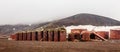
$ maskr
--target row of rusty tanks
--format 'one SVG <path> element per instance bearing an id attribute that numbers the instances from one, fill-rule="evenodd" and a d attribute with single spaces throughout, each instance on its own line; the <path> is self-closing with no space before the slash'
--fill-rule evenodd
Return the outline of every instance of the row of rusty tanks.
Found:
<path id="1" fill-rule="evenodd" d="M 81 32 L 83 31 L 87 31 L 87 29 L 71 29 L 71 33 L 69 34 L 68 35 L 68 41 L 79 41 Z"/>
<path id="2" fill-rule="evenodd" d="M 66 29 L 61 29 L 57 28 L 59 29 L 47 29 L 36 31 L 27 31 L 15 33 L 14 35 L 11 35 L 11 37 L 13 40 L 22 41 L 67 41 L 66 38 L 67 40 L 66 36 L 67 34 L 66 33 Z M 88 41 L 101 40 L 106 41 L 106 39 L 113 39 L 111 40 L 115 39 L 119 40 L 120 38 L 120 29 L 111 29 L 110 32 L 106 31 L 89 31 L 86 29 L 71 29 L 71 32 L 68 36 L 68 41 Z"/>
<path id="3" fill-rule="evenodd" d="M 103 31 L 95 31 L 97 32 L 93 31 L 87 31 L 87 29 L 71 29 L 71 32 L 68 36 L 68 41 L 87 41 L 100 40 L 106 41 L 107 38 L 108 40 L 109 32 Z"/>
<path id="4" fill-rule="evenodd" d="M 11 37 L 13 40 L 20 41 L 66 41 L 66 30 L 64 29 L 44 29 L 46 30 L 34 31 L 27 31 L 15 33 L 14 35 L 11 35 Z"/>

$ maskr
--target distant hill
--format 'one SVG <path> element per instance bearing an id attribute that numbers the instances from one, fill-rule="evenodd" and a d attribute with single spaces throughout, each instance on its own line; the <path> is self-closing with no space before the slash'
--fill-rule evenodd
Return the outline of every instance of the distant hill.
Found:
<path id="1" fill-rule="evenodd" d="M 54 21 L 47 25 L 47 27 L 51 27 L 64 26 L 77 25 L 88 25 L 101 26 L 119 26 L 120 25 L 120 21 L 117 21 L 117 20 L 106 17 L 93 14 L 92 14 L 82 13 L 84 14 L 79 14 L 72 16 L 62 19 L 58 20 L 59 21 Z"/>
<path id="2" fill-rule="evenodd" d="M 0 35 L 6 35 L 11 34 L 18 31 L 23 30 L 25 30 L 26 27 L 28 27 L 28 25 L 1 25 L 0 28 Z"/>
<path id="3" fill-rule="evenodd" d="M 35 24 L 31 24 L 31 26 L 26 24 L 22 24 L 10 25 L 1 25 L 0 28 L 0 35 L 10 35 L 16 32 L 29 30 L 33 30 L 40 27 L 41 26 L 42 26 L 49 23 L 50 22 L 46 22 L 46 23 Z"/>
<path id="4" fill-rule="evenodd" d="M 67 17 L 63 19 L 53 21 L 49 22 L 34 24 L 30 25 L 32 26 L 26 25 L 22 25 L 24 24 L 19 25 L 21 24 L 15 25 L 1 25 L 0 28 L 0 35 L 9 35 L 15 32 L 26 30 L 33 30 L 38 29 L 42 27 L 47 28 L 54 28 L 63 26 L 78 25 L 87 25 L 102 26 L 120 26 L 120 21 L 119 21 L 106 17 L 93 14 L 81 13 L 83 14 L 78 14 L 73 16 Z M 15 28 L 15 30 L 12 29 Z"/>

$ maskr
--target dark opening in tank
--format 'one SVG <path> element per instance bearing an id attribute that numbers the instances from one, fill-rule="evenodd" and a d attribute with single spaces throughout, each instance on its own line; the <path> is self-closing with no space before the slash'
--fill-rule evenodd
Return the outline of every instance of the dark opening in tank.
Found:
<path id="1" fill-rule="evenodd" d="M 90 34 L 90 39 L 95 39 L 95 34 L 93 33 Z"/>
<path id="2" fill-rule="evenodd" d="M 39 41 L 38 40 L 38 32 L 35 32 L 35 40 Z"/>
<path id="3" fill-rule="evenodd" d="M 52 31 L 52 41 L 54 41 L 54 31 Z"/>
<path id="4" fill-rule="evenodd" d="M 30 32 L 30 40 L 32 40 L 32 32 Z"/>
<path id="5" fill-rule="evenodd" d="M 58 31 L 58 41 L 60 41 L 60 31 Z"/>
<path id="6" fill-rule="evenodd" d="M 48 30 L 46 33 L 46 38 L 48 42 L 49 37 L 48 34 Z"/>

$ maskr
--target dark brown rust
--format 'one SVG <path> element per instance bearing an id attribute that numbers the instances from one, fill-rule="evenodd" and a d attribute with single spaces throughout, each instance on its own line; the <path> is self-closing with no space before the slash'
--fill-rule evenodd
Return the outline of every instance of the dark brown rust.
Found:
<path id="1" fill-rule="evenodd" d="M 66 41 L 66 31 L 64 30 L 60 30 L 59 32 L 59 36 L 58 37 L 60 38 L 59 41 Z"/>
<path id="2" fill-rule="evenodd" d="M 15 40 L 17 40 L 18 42 L 19 38 L 19 33 L 16 33 L 15 36 Z"/>
<path id="3" fill-rule="evenodd" d="M 37 40 L 35 38 L 35 32 L 32 32 L 32 41 L 33 41 Z"/>
<path id="4" fill-rule="evenodd" d="M 120 39 L 120 30 L 110 30 L 110 39 Z"/>
<path id="5" fill-rule="evenodd" d="M 48 41 L 48 31 L 44 30 L 46 31 L 43 31 L 43 41 Z"/>
<path id="6" fill-rule="evenodd" d="M 38 41 L 42 41 L 42 40 L 43 36 L 42 38 L 43 32 L 44 31 L 39 31 L 38 34 Z"/>
<path id="7" fill-rule="evenodd" d="M 30 41 L 31 40 L 30 37 L 31 39 L 30 32 L 27 32 L 27 40 Z"/>
<path id="8" fill-rule="evenodd" d="M 81 40 L 85 41 L 89 41 L 91 39 L 90 36 L 91 33 L 87 31 L 83 31 L 81 34 Z"/>
<path id="9" fill-rule="evenodd" d="M 52 41 L 52 39 L 53 31 L 48 31 L 48 41 Z"/>
<path id="10" fill-rule="evenodd" d="M 58 30 L 55 30 L 54 33 L 54 40 L 55 42 L 58 41 Z"/>
<path id="11" fill-rule="evenodd" d="M 16 35 L 14 34 L 9 36 L 11 37 L 10 38 L 13 40 L 17 39 L 16 38 Z"/>
<path id="12" fill-rule="evenodd" d="M 19 33 L 19 40 L 22 40 L 22 33 Z"/>
<path id="13" fill-rule="evenodd" d="M 109 32 L 105 31 L 97 31 L 96 33 L 102 37 L 106 39 L 110 38 L 107 36 L 109 36 Z"/>
<path id="14" fill-rule="evenodd" d="M 87 31 L 87 29 L 71 29 L 71 33 L 81 33 L 83 31 Z"/>

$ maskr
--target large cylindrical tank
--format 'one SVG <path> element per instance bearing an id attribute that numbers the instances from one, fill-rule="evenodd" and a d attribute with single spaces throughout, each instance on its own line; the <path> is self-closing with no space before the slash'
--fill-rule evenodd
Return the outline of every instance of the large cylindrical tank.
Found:
<path id="1" fill-rule="evenodd" d="M 54 30 L 54 41 L 58 41 L 59 37 L 58 39 L 58 30 Z"/>
<path id="2" fill-rule="evenodd" d="M 51 36 L 53 42 L 54 40 L 54 31 L 51 31 Z"/>
<path id="3" fill-rule="evenodd" d="M 120 29 L 111 29 L 110 32 L 110 39 L 120 39 Z"/>
<path id="4" fill-rule="evenodd" d="M 88 31 L 85 31 L 81 32 L 81 40 L 86 41 L 87 41 L 91 40 L 90 36 L 91 34 L 92 33 Z"/>
<path id="5" fill-rule="evenodd" d="M 81 33 L 82 31 L 86 31 L 88 29 L 71 29 L 71 33 Z"/>
<path id="6" fill-rule="evenodd" d="M 53 32 L 54 31 L 50 30 L 48 32 L 48 41 L 52 41 L 52 38 Z"/>
<path id="7" fill-rule="evenodd" d="M 16 33 L 15 36 L 15 40 L 17 40 L 18 42 L 19 38 L 19 33 Z"/>
<path id="8" fill-rule="evenodd" d="M 109 32 L 105 31 L 96 31 L 97 34 L 106 39 L 110 38 L 109 37 Z"/>
<path id="9" fill-rule="evenodd" d="M 48 41 L 48 31 L 46 30 L 44 31 L 43 32 L 43 41 Z"/>
<path id="10" fill-rule="evenodd" d="M 66 30 L 60 30 L 59 32 L 59 36 L 58 37 L 60 38 L 59 41 L 66 41 Z"/>
<path id="11" fill-rule="evenodd" d="M 31 39 L 31 33 L 30 32 L 31 31 L 27 32 L 27 40 L 30 41 Z"/>
<path id="12" fill-rule="evenodd" d="M 24 40 L 22 38 L 22 34 L 23 33 L 19 32 L 19 40 L 23 41 L 21 40 Z"/>
<path id="13" fill-rule="evenodd" d="M 42 34 L 43 36 L 43 31 L 38 31 L 38 41 L 42 41 L 42 37 L 43 39 Z"/>
<path id="14" fill-rule="evenodd" d="M 35 36 L 35 32 L 33 30 L 32 35 L 32 41 L 35 41 L 36 40 Z"/>
<path id="15" fill-rule="evenodd" d="M 75 37 L 74 39 L 74 34 L 68 34 L 68 41 L 74 41 Z"/>
<path id="16" fill-rule="evenodd" d="M 24 41 L 27 40 L 27 32 L 23 32 L 23 39 Z"/>
<path id="17" fill-rule="evenodd" d="M 11 35 L 10 34 L 10 38 L 13 40 L 17 39 L 16 38 L 15 34 Z"/>

